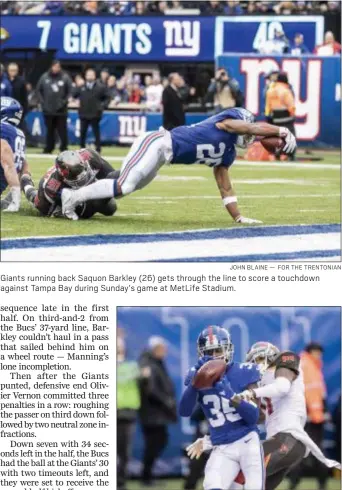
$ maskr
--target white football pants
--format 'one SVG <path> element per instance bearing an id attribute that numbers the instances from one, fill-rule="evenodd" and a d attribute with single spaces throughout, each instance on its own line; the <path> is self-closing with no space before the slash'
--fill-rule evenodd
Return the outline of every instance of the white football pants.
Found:
<path id="1" fill-rule="evenodd" d="M 211 453 L 205 469 L 205 476 L 203 484 L 204 490 L 215 490 L 213 489 L 228 490 L 234 487 L 233 483 L 240 470 L 244 473 L 245 481 L 244 490 L 264 490 L 265 479 L 264 456 L 263 450 L 259 436 L 256 432 L 252 432 L 241 439 L 230 444 L 215 446 Z"/>
<path id="2" fill-rule="evenodd" d="M 137 138 L 133 144 L 122 165 L 118 182 L 121 187 L 124 196 L 144 187 L 153 180 L 162 166 L 166 163 L 170 162 L 172 158 L 172 145 L 171 136 L 168 131 L 162 129 L 158 131 L 147 132 Z"/>

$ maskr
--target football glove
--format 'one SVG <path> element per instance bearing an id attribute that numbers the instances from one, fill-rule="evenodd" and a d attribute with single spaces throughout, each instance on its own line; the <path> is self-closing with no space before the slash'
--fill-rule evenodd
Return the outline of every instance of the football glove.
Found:
<path id="1" fill-rule="evenodd" d="M 286 143 L 283 149 L 283 152 L 288 154 L 292 154 L 295 150 L 297 145 L 295 136 L 288 129 L 284 127 L 280 127 L 279 130 L 279 135 L 280 137 L 285 139 L 285 143 Z"/>
<path id="2" fill-rule="evenodd" d="M 244 400 L 248 402 L 253 401 L 251 400 L 255 399 L 255 394 L 253 390 L 252 389 L 248 389 L 236 395 L 238 396 Z"/>
<path id="3" fill-rule="evenodd" d="M 204 356 L 200 358 L 199 358 L 195 366 L 194 366 L 190 369 L 189 370 L 184 382 L 184 385 L 187 386 L 189 385 L 199 369 L 208 361 L 212 359 L 212 357 L 208 356 Z"/>
<path id="4" fill-rule="evenodd" d="M 5 212 L 18 212 L 20 207 L 21 195 L 20 187 L 12 187 L 7 197 L 2 201 L 1 202 L 1 209 Z"/>
<path id="5" fill-rule="evenodd" d="M 200 438 L 186 448 L 187 454 L 190 459 L 199 459 L 203 452 L 211 450 L 213 447 L 211 440 L 209 436 L 205 436 L 202 438 Z"/>

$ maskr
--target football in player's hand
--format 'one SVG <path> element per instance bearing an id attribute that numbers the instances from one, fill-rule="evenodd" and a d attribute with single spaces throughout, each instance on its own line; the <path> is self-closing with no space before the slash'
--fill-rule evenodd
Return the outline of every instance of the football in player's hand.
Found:
<path id="1" fill-rule="evenodd" d="M 226 362 L 222 359 L 214 359 L 207 362 L 199 369 L 194 377 L 192 382 L 193 386 L 197 389 L 207 389 L 212 387 L 223 375 L 227 367 Z"/>
<path id="2" fill-rule="evenodd" d="M 285 145 L 285 140 L 282 138 L 275 136 L 271 136 L 269 137 L 265 137 L 261 139 L 260 140 L 260 141 L 263 146 L 269 153 L 277 155 L 281 153 Z"/>

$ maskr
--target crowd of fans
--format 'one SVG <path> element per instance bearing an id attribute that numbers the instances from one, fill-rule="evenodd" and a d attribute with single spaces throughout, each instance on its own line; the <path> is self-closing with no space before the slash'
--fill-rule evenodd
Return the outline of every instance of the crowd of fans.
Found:
<path id="1" fill-rule="evenodd" d="M 0 1 L 0 14 L 20 15 L 24 14 L 29 15 L 69 15 L 99 15 L 103 14 L 116 15 L 162 15 L 191 9 L 193 13 L 208 15 L 238 15 L 251 14 L 255 15 L 276 14 L 290 15 L 295 14 L 315 14 L 340 11 L 341 2 L 337 1 L 238 1 L 234 0 L 224 1 L 211 0 L 198 2 L 189 0 L 149 1 L 79 1 Z"/>

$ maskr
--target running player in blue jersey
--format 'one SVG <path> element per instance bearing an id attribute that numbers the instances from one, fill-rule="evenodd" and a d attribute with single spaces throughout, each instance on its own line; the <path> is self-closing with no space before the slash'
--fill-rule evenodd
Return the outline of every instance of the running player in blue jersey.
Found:
<path id="1" fill-rule="evenodd" d="M 238 208 L 237 199 L 232 188 L 228 171 L 236 156 L 235 146 L 245 147 L 253 141 L 255 136 L 279 136 L 285 139 L 286 144 L 283 150 L 287 153 L 292 153 L 296 146 L 295 137 L 285 128 L 262 123 L 255 123 L 253 114 L 242 108 L 234 108 L 225 110 L 197 124 L 189 126 L 181 126 L 170 131 L 162 129 L 158 131 L 148 132 L 137 138 L 123 163 L 119 178 L 114 180 L 105 179 L 81 189 L 74 191 L 67 189 L 63 190 L 62 197 L 63 212 L 69 219 L 78 219 L 74 209 L 81 203 L 93 199 L 115 197 L 122 197 L 144 187 L 154 179 L 160 169 L 165 163 L 178 164 L 191 164 L 198 163 L 213 167 L 214 174 L 224 205 L 231 216 L 237 223 L 254 223 L 259 221 L 249 219 L 242 216 Z"/>
<path id="2" fill-rule="evenodd" d="M 259 407 L 251 401 L 247 402 L 240 397 L 236 395 L 243 386 L 251 388 L 256 386 L 260 379 L 260 371 L 256 365 L 249 363 L 238 363 L 233 361 L 234 347 L 226 330 L 217 326 L 210 326 L 201 332 L 198 338 L 198 348 L 199 360 L 195 366 L 190 369 L 185 381 L 186 389 L 183 394 L 179 407 L 180 415 L 184 417 L 190 417 L 197 403 L 199 403 L 209 424 L 210 438 L 213 445 L 213 449 L 205 469 L 204 490 L 225 490 L 230 488 L 241 469 L 245 477 L 245 490 L 264 489 L 264 458 L 257 427 L 257 423 L 259 416 Z M 219 382 L 215 383 L 211 389 L 196 390 L 192 383 L 193 378 L 199 368 L 209 360 L 215 358 L 223 358 L 227 364 L 225 373 Z"/>
<path id="3" fill-rule="evenodd" d="M 0 106 L 0 196 L 8 186 L 10 190 L 5 199 L 1 200 L 1 210 L 8 212 L 16 212 L 20 209 L 21 190 L 20 192 L 19 174 L 26 172 L 27 174 L 28 168 L 25 155 L 26 140 L 24 133 L 17 127 L 20 123 L 23 113 L 22 107 L 15 99 L 8 97 L 1 97 Z"/>

